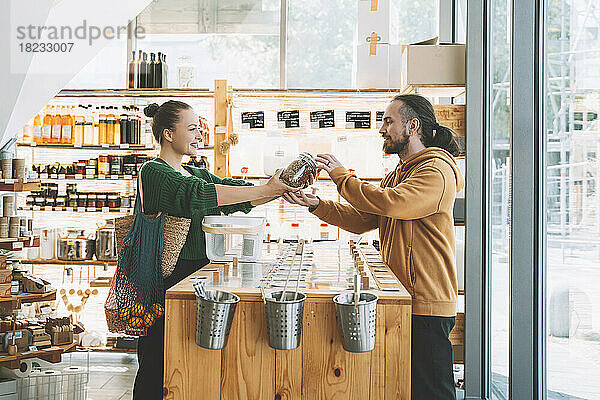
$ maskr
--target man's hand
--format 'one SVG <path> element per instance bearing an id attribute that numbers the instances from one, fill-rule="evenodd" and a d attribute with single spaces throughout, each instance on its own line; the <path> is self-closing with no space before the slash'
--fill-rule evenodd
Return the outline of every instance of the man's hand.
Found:
<path id="1" fill-rule="evenodd" d="M 325 170 L 328 174 L 334 169 L 338 167 L 343 167 L 337 158 L 331 154 L 318 154 L 315 160 L 317 164 L 317 170 Z"/>
<path id="2" fill-rule="evenodd" d="M 305 191 L 301 190 L 296 192 L 288 192 L 283 194 L 283 198 L 290 203 L 293 204 L 309 207 L 312 206 L 318 206 L 319 202 L 319 198 L 311 194 L 303 193 Z"/>
<path id="3" fill-rule="evenodd" d="M 280 180 L 280 176 L 283 170 L 278 170 L 268 181 L 268 182 L 264 185 L 268 192 L 268 197 L 274 197 L 272 198 L 278 197 L 282 195 L 286 192 L 294 192 L 300 190 L 300 188 L 294 188 L 289 186 L 285 184 Z"/>

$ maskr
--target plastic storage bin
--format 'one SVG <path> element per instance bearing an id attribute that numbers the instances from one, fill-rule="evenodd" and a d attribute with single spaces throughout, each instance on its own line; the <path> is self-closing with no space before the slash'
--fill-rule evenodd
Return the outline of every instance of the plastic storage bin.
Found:
<path id="1" fill-rule="evenodd" d="M 236 256 L 240 261 L 253 262 L 258 260 L 262 254 L 263 240 L 265 228 L 265 217 L 259 217 L 215 216 L 206 216 L 203 220 L 202 226 L 206 237 L 206 248 L 207 258 L 212 261 L 230 261 Z"/>

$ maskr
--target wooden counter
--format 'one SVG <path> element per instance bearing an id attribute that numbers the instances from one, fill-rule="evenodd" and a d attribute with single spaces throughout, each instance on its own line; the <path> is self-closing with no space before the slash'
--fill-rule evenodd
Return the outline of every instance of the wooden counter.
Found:
<path id="1" fill-rule="evenodd" d="M 266 260 L 261 263 L 211 264 L 166 292 L 165 361 L 164 398 L 182 400 L 202 399 L 211 400 L 250 399 L 302 399 L 307 400 L 338 399 L 410 399 L 411 297 L 398 280 L 389 276 L 389 269 L 382 265 L 374 248 L 362 247 L 358 249 L 361 267 L 369 279 L 369 292 L 378 294 L 376 343 L 374 351 L 364 353 L 349 353 L 343 349 L 337 325 L 333 298 L 336 294 L 350 291 L 348 278 L 355 268 L 348 244 L 335 243 L 311 243 L 309 254 L 301 264 L 308 270 L 299 290 L 308 295 L 304 308 L 301 344 L 297 349 L 286 351 L 269 348 L 263 301 L 258 287 L 262 285 L 267 293 L 276 290 L 281 283 L 273 277 L 273 262 L 277 253 L 292 245 L 266 245 L 263 254 Z M 196 345 L 196 299 L 192 285 L 194 277 L 201 275 L 214 278 L 214 282 L 207 285 L 207 289 L 216 288 L 237 294 L 241 298 L 233 321 L 227 346 L 222 350 L 207 350 Z"/>

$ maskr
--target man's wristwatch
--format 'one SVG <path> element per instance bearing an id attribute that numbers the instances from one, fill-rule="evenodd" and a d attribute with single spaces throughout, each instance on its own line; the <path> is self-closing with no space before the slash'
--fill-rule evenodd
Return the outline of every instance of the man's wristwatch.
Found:
<path id="1" fill-rule="evenodd" d="M 317 209 L 319 204 L 315 205 L 312 205 L 308 207 L 308 211 L 312 213 L 313 212 Z M 317 195 L 317 197 L 319 200 L 320 203 L 320 199 Z"/>

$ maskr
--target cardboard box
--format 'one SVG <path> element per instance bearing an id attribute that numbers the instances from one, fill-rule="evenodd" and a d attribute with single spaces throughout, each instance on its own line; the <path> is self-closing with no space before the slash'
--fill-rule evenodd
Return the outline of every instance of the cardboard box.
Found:
<path id="1" fill-rule="evenodd" d="M 6 284 L 6 283 L 10 284 L 12 280 L 12 270 L 4 269 L 0 269 L 0 284 Z"/>
<path id="2" fill-rule="evenodd" d="M 463 137 L 465 136 L 466 114 L 466 105 L 433 105 L 433 106 L 437 121 L 441 125 L 450 128 L 459 136 Z"/>
<path id="3" fill-rule="evenodd" d="M 401 77 L 402 89 L 409 85 L 465 85 L 466 80 L 465 75 L 465 45 L 461 44 L 414 44 L 403 46 L 402 53 L 402 75 Z"/>
<path id="4" fill-rule="evenodd" d="M 367 38 L 369 38 L 372 32 L 377 32 L 380 38 L 380 43 L 390 43 L 390 0 L 359 0 L 358 5 L 358 17 L 357 21 L 358 37 L 358 44 L 368 44 Z"/>
<path id="5" fill-rule="evenodd" d="M 0 284 L 0 297 L 11 297 L 11 283 L 9 282 L 10 283 Z"/>
<path id="6" fill-rule="evenodd" d="M 376 53 L 371 55 L 371 49 L 369 44 L 361 44 L 356 46 L 356 88 L 400 88 L 400 61 L 401 45 L 378 44 L 376 47 Z"/>
<path id="7" fill-rule="evenodd" d="M 22 281 L 23 281 L 24 291 L 27 293 L 33 293 L 42 294 L 52 290 L 51 283 L 42 278 L 36 277 L 29 275 L 24 275 Z"/>

